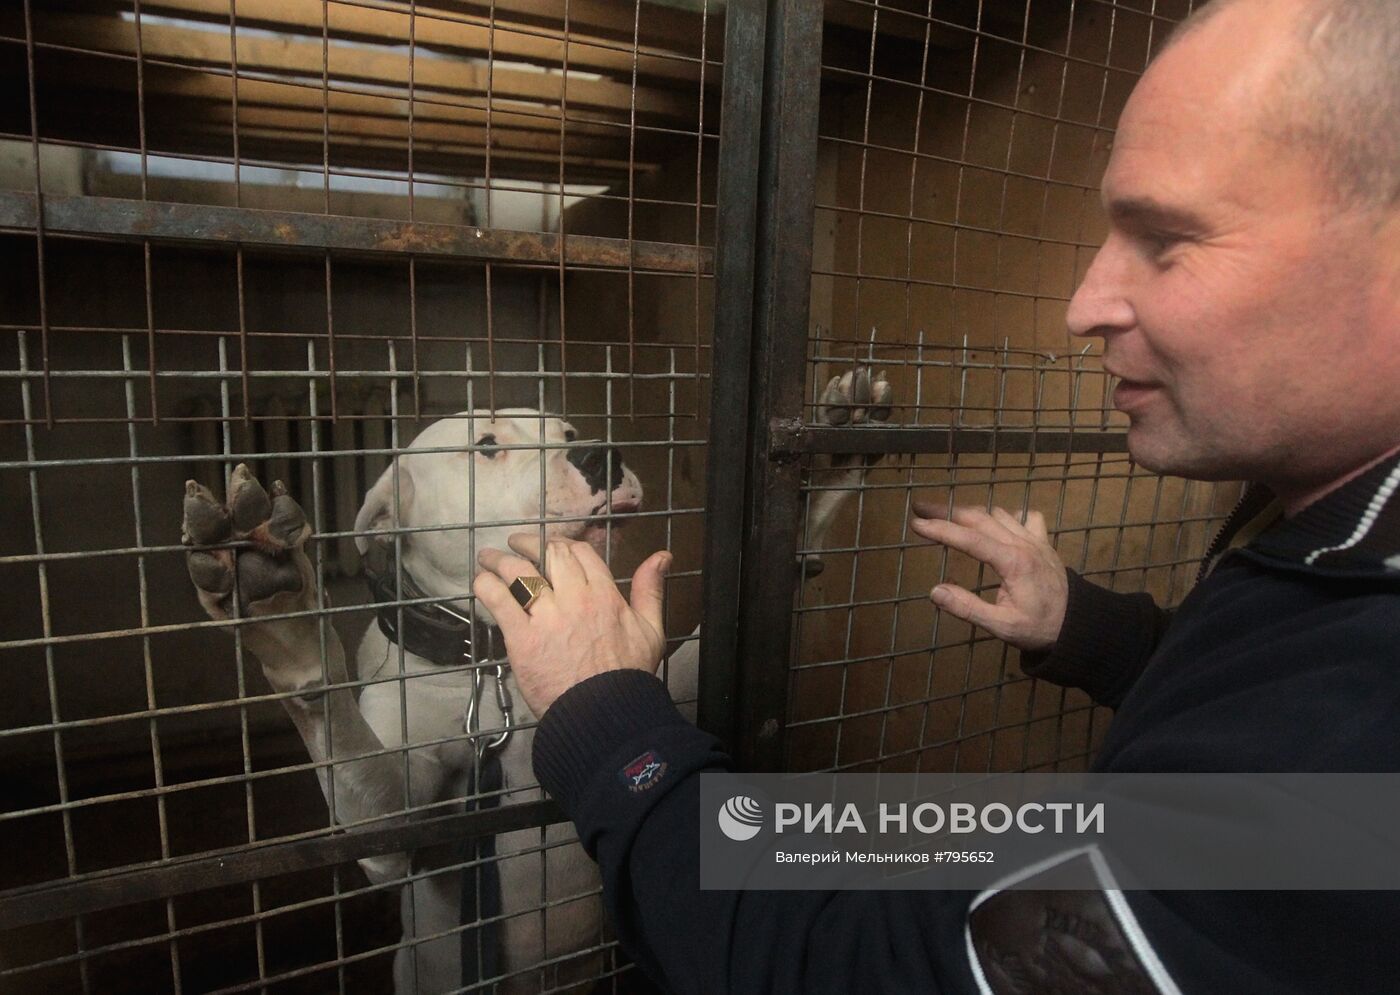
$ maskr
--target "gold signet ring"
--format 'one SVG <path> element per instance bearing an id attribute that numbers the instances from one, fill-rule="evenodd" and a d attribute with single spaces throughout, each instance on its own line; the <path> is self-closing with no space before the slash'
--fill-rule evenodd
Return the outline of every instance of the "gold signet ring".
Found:
<path id="1" fill-rule="evenodd" d="M 509 590 L 522 608 L 528 612 L 543 591 L 552 589 L 549 583 L 545 578 L 538 576 L 522 576 L 515 579 L 509 584 Z"/>

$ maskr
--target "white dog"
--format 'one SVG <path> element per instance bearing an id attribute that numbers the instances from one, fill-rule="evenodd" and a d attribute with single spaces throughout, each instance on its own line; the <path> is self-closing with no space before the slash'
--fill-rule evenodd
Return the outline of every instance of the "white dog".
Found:
<path id="1" fill-rule="evenodd" d="M 319 624 L 316 575 L 302 548 L 311 532 L 301 509 L 278 481 L 268 494 L 243 464 L 234 471 L 225 506 L 194 481 L 186 483 L 184 540 L 197 546 L 226 545 L 189 553 L 189 570 L 204 609 L 215 620 L 234 617 L 250 618 L 305 613 L 242 626 L 244 645 L 256 655 L 273 690 L 291 695 L 283 701 L 314 762 L 333 762 L 316 771 L 336 822 L 353 824 L 473 795 L 478 746 L 508 737 L 495 753 L 507 803 L 530 799 L 533 719 L 515 691 L 507 668 L 491 671 L 472 666 L 503 663 L 480 648 L 492 620 L 466 599 L 477 568 L 473 550 L 505 547 L 508 534 L 542 525 L 547 534 L 606 544 L 607 516 L 639 509 L 642 485 L 613 448 L 578 440 L 568 423 L 527 409 L 464 413 L 430 424 L 369 490 L 354 526 L 367 561 L 397 544 L 400 569 L 386 569 L 376 578 L 385 607 L 362 639 L 357 652 L 357 679 L 368 683 L 355 701 L 343 648 L 332 626 Z M 498 949 L 476 966 L 465 983 L 504 973 L 502 989 L 523 990 L 580 979 L 597 970 L 596 957 L 568 962 L 568 955 L 599 943 L 602 916 L 596 867 L 573 840 L 572 827 L 561 825 L 539 830 L 509 832 L 493 839 L 499 872 Z M 462 873 L 430 871 L 463 861 L 460 848 L 365 858 L 359 862 L 372 883 L 411 879 L 401 893 L 404 941 L 395 958 L 395 987 L 399 994 L 446 992 L 463 986 Z M 890 385 L 862 368 L 832 380 L 823 397 L 823 416 L 832 423 L 882 421 L 889 416 Z M 835 457 L 813 478 L 824 487 L 813 499 L 807 535 L 817 549 L 842 502 L 867 469 L 862 460 Z M 691 638 L 668 661 L 668 684 L 678 702 L 695 701 L 698 646 Z M 559 962 L 547 979 L 527 969 L 543 960 Z M 403 607 L 403 600 L 463 599 Z"/>

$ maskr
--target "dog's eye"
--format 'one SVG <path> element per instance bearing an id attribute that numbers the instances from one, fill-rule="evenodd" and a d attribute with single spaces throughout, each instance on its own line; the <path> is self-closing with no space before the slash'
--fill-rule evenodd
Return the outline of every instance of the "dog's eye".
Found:
<path id="1" fill-rule="evenodd" d="M 567 429 L 564 434 L 567 442 L 575 441 L 577 437 L 577 433 L 572 429 Z"/>
<path id="2" fill-rule="evenodd" d="M 497 445 L 497 437 L 493 434 L 488 434 L 483 436 L 477 441 L 476 446 L 483 449 L 490 450 Z M 488 458 L 495 458 L 499 453 L 492 451 L 486 451 L 481 454 Z"/>

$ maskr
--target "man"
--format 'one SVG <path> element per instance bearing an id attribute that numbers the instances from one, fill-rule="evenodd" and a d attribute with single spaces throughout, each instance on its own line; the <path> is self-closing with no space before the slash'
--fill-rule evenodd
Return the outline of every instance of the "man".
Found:
<path id="1" fill-rule="evenodd" d="M 920 505 L 916 532 L 988 563 L 1002 580 L 992 604 L 950 584 L 932 591 L 934 603 L 1023 649 L 1027 671 L 1082 688 L 1117 711 L 1095 768 L 1104 771 L 1400 771 L 1400 447 L 1400 4 L 1390 0 L 1218 0 L 1187 23 L 1142 79 L 1124 112 L 1102 190 L 1112 229 L 1068 309 L 1073 334 L 1101 337 L 1134 460 L 1158 472 L 1254 483 L 1204 563 L 1201 581 L 1170 619 L 1145 596 L 1112 594 L 1063 569 L 1040 517 Z M 542 551 L 526 536 L 511 543 L 523 558 L 487 551 L 475 591 L 500 620 L 522 690 L 541 719 L 534 767 L 602 866 L 609 906 L 621 940 L 647 972 L 675 991 L 1351 992 L 1400 990 L 1400 897 L 1394 893 L 1146 892 L 1004 892 L 991 896 L 907 893 L 700 893 L 697 884 L 697 771 L 726 766 L 718 744 L 683 721 L 651 674 L 661 651 L 660 589 L 668 553 L 654 554 L 635 575 L 629 607 L 590 550 L 552 545 L 547 570 L 555 588 L 524 613 L 502 582 L 534 572 Z M 655 790 L 629 794 L 616 771 L 649 750 L 668 764 Z"/>

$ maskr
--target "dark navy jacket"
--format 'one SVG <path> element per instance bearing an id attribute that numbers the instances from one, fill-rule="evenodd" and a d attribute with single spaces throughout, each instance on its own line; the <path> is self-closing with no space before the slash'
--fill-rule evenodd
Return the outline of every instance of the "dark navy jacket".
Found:
<path id="1" fill-rule="evenodd" d="M 722 746 L 678 714 L 660 681 L 639 671 L 597 675 L 566 693 L 546 714 L 535 741 L 534 771 L 576 824 L 581 840 L 602 868 L 606 903 L 618 937 L 646 973 L 668 991 L 703 993 L 737 992 L 1087 993 L 1400 992 L 1400 892 L 1114 892 L 885 893 L 701 892 L 698 886 L 698 771 L 729 769 Z M 1071 573 L 1069 612 L 1054 651 L 1023 661 L 1028 674 L 1084 689 L 1116 712 L 1094 767 L 1102 771 L 1400 771 L 1400 498 L 1400 460 L 1388 460 L 1290 519 L 1280 518 L 1267 492 L 1252 488 L 1213 546 L 1200 581 L 1174 613 L 1161 612 L 1148 596 L 1111 593 Z M 664 766 L 649 791 L 631 791 L 623 771 L 645 755 Z"/>

